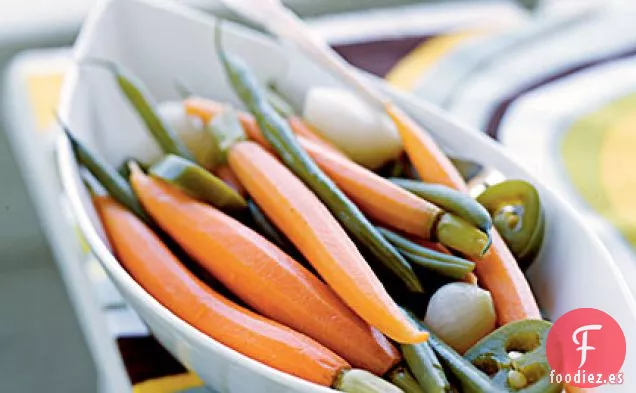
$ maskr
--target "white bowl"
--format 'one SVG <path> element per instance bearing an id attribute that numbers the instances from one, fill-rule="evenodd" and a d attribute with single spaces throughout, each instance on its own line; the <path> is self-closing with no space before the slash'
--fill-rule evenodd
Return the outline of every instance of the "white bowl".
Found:
<path id="1" fill-rule="evenodd" d="M 416 118 L 446 147 L 466 158 L 497 168 L 507 177 L 526 179 L 538 186 L 546 211 L 546 239 L 540 256 L 529 272 L 530 282 L 543 309 L 553 320 L 573 308 L 592 307 L 603 310 L 618 320 L 626 334 L 629 348 L 623 370 L 636 370 L 636 304 L 623 278 L 599 241 L 571 208 L 528 173 L 498 145 L 481 134 L 450 119 L 448 115 L 408 95 L 396 92 L 382 85 L 395 101 Z M 111 0 L 95 10 L 86 22 L 75 48 L 76 58 L 96 57 L 112 60 L 126 67 L 141 78 L 159 100 L 178 99 L 175 83 L 177 79 L 201 94 L 237 103 L 214 53 L 214 19 L 169 3 L 140 0 Z M 60 137 L 58 145 L 58 163 L 64 187 L 82 231 L 95 254 L 114 283 L 134 309 L 139 313 L 162 344 L 187 367 L 195 372 L 208 384 L 222 393 L 299 392 L 325 392 L 329 390 L 277 371 L 250 359 L 209 338 L 178 318 L 147 294 L 122 268 L 112 254 L 78 174 L 78 167 L 66 138 Z M 64 84 L 61 111 L 62 116 L 76 135 L 114 166 L 130 156 L 130 147 L 145 143 L 150 149 L 156 146 L 107 73 L 98 69 L 76 68 L 71 71 Z M 224 24 L 226 49 L 244 58 L 264 81 L 275 77 L 283 91 L 299 100 L 310 86 L 320 84 L 335 85 L 336 81 L 294 50 L 282 47 L 265 36 L 234 25 Z M 636 392 L 636 380 L 628 377 L 624 385 L 605 389 L 615 392 Z"/>

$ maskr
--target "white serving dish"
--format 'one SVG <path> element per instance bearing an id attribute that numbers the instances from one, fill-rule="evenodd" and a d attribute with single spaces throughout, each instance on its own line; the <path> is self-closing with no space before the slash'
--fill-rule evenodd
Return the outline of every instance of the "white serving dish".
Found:
<path id="1" fill-rule="evenodd" d="M 573 308 L 592 307 L 604 310 L 618 320 L 627 335 L 628 349 L 623 371 L 636 370 L 636 304 L 626 284 L 606 250 L 571 208 L 528 173 L 497 144 L 479 133 L 454 121 L 445 113 L 408 95 L 396 92 L 382 85 L 390 95 L 438 138 L 443 145 L 464 157 L 497 168 L 507 177 L 527 179 L 538 186 L 546 209 L 547 217 L 545 246 L 528 275 L 540 303 L 553 320 Z M 95 57 L 109 59 L 126 67 L 142 79 L 158 100 L 178 99 L 174 81 L 180 80 L 200 94 L 222 99 L 238 104 L 217 61 L 214 49 L 214 19 L 169 3 L 145 0 L 112 0 L 104 3 L 89 17 L 75 46 L 75 58 Z M 58 163 L 64 187 L 82 231 L 95 254 L 110 277 L 126 299 L 141 316 L 164 346 L 186 366 L 221 393 L 300 392 L 325 392 L 329 390 L 274 370 L 242 355 L 207 337 L 168 311 L 138 286 L 120 266 L 104 240 L 103 231 L 78 175 L 76 163 L 67 140 L 62 135 L 58 142 Z M 104 71 L 86 68 L 71 70 L 64 84 L 61 114 L 75 134 L 112 164 L 117 165 L 130 155 L 126 146 L 143 143 L 153 145 L 144 128 L 118 91 L 113 80 Z M 337 84 L 335 80 L 294 50 L 282 47 L 267 37 L 234 25 L 225 24 L 225 48 L 246 60 L 263 80 L 274 78 L 288 95 L 301 99 L 304 91 L 314 84 Z M 624 385 L 599 389 L 614 392 L 636 392 L 636 380 L 628 377 Z"/>

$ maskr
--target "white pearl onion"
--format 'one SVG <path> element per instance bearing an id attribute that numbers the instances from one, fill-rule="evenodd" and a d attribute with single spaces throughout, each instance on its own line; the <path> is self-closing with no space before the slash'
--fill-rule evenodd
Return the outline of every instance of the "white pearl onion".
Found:
<path id="1" fill-rule="evenodd" d="M 489 292 L 482 289 L 475 285 L 461 282 L 455 282 L 443 286 L 434 293 L 430 300 L 424 322 L 444 341 L 458 352 L 462 354 L 479 340 L 494 330 L 496 326 L 496 316 L 491 296 Z"/>

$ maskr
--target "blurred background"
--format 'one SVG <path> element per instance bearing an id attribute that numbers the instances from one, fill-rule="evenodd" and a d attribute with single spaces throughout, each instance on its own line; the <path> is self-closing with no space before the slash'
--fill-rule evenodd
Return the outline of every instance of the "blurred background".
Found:
<path id="1" fill-rule="evenodd" d="M 632 251 L 636 241 L 636 38 L 634 27 L 636 8 L 632 1 L 548 0 L 476 0 L 450 1 L 370 0 L 288 0 L 289 6 L 302 16 L 351 63 L 441 107 L 464 122 L 500 141 L 523 163 L 569 201 L 602 238 L 626 277 L 636 277 L 636 261 Z M 177 363 L 150 337 L 144 325 L 126 305 L 74 233 L 73 218 L 67 213 L 53 164 L 51 125 L 65 70 L 71 62 L 70 49 L 86 14 L 99 0 L 0 0 L 0 60 L 2 100 L 0 110 L 0 371 L 0 392 L 126 392 L 135 385 L 135 392 L 211 392 Z M 197 8 L 233 17 L 214 0 L 181 0 Z"/>

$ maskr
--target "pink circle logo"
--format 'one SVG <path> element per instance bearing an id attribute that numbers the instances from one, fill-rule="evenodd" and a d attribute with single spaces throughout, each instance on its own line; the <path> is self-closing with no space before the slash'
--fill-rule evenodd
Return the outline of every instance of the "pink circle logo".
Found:
<path id="1" fill-rule="evenodd" d="M 626 356 L 626 342 L 624 333 L 618 323 L 611 316 L 604 312 L 593 308 L 579 308 L 565 314 L 556 321 L 551 328 L 547 337 L 546 350 L 549 365 L 552 369 L 550 376 L 552 383 L 565 383 L 576 387 L 590 388 L 608 384 L 623 384 L 623 375 L 620 371 Z"/>

